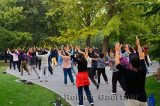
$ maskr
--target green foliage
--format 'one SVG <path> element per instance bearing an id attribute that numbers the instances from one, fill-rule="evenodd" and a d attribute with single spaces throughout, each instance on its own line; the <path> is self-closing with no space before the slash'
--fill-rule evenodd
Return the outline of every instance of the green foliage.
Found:
<path id="1" fill-rule="evenodd" d="M 106 27 L 103 28 L 102 31 L 104 35 L 108 36 L 113 32 L 115 31 L 117 34 L 118 35 L 120 35 L 120 25 L 122 25 L 121 19 L 120 16 L 116 15 L 112 17 L 107 24 Z"/>
<path id="2" fill-rule="evenodd" d="M 152 47 L 151 52 L 154 53 L 152 57 L 157 57 L 159 52 L 158 51 L 159 45 L 160 25 L 159 21 L 160 17 L 159 14 L 160 6 L 160 2 L 157 0 L 144 0 L 146 1 L 138 0 L 114 0 L 114 3 L 110 3 L 109 0 L 55 0 L 0 0 L 0 26 L 3 29 L 0 29 L 2 38 L 2 47 L 6 42 L 7 47 L 13 47 L 19 45 L 26 46 L 30 46 L 37 45 L 35 46 L 52 45 L 65 45 L 66 43 L 70 43 L 84 45 L 86 44 L 85 39 L 89 37 L 91 38 L 91 46 L 102 46 L 102 42 L 105 36 L 109 36 L 110 46 L 114 47 L 114 44 L 120 40 L 123 43 L 128 43 L 131 45 L 135 45 L 135 36 L 139 35 L 142 44 L 144 45 L 149 44 L 150 47 Z"/>
<path id="3" fill-rule="evenodd" d="M 17 23 L 21 20 L 25 18 L 21 13 L 22 13 L 23 8 L 21 5 L 20 7 L 16 6 L 16 4 L 17 0 L 1 0 L 0 3 L 0 26 L 2 26 L 8 29 L 12 28 L 10 26 Z"/>
<path id="4" fill-rule="evenodd" d="M 21 33 L 23 32 L 13 31 L 9 31 L 2 27 L 0 27 L 0 37 L 1 39 L 0 40 L 1 44 L 0 42 L 1 51 L 7 50 L 7 48 L 12 48 L 17 47 L 21 45 L 25 45 L 29 44 L 30 41 L 32 41 L 31 33 L 30 35 L 28 32 Z"/>
<path id="5" fill-rule="evenodd" d="M 145 35 L 141 35 L 141 41 L 143 42 L 143 46 L 144 45 L 150 44 L 149 45 L 151 49 L 149 52 L 149 53 L 152 57 L 153 58 L 158 58 L 160 53 L 159 49 L 160 47 L 160 21 L 159 23 L 160 15 L 159 17 L 160 11 L 160 2 L 157 0 L 152 1 L 152 2 L 148 0 L 149 1 L 144 2 L 140 2 L 132 4 L 133 7 L 137 6 L 138 7 L 143 10 L 143 14 L 142 12 L 141 16 L 144 17 L 146 22 L 144 22 L 148 24 L 150 29 L 153 34 L 149 33 Z"/>

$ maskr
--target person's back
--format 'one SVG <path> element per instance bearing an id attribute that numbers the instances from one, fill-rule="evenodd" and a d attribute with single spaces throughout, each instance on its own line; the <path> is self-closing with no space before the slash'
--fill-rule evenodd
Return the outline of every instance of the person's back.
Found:
<path id="1" fill-rule="evenodd" d="M 60 54 L 58 55 L 63 59 L 63 63 L 62 64 L 63 68 L 71 68 L 71 57 L 69 56 L 64 56 Z"/>
<path id="2" fill-rule="evenodd" d="M 136 37 L 137 40 L 136 40 L 138 48 L 139 56 L 138 56 L 135 54 L 131 54 L 130 57 L 129 61 L 131 68 L 131 69 L 126 68 L 120 64 L 120 62 L 119 57 L 120 59 L 119 53 L 120 49 L 120 45 L 118 42 L 115 46 L 116 54 L 115 60 L 116 68 L 125 75 L 126 83 L 126 87 L 125 98 L 127 98 L 125 102 L 127 106 L 128 105 L 134 104 L 134 106 L 147 106 L 147 98 L 145 90 L 145 86 L 146 70 L 146 66 L 144 61 L 144 57 L 142 51 L 139 41 L 140 40 Z"/>
<path id="3" fill-rule="evenodd" d="M 125 69 L 124 67 L 118 66 L 117 68 L 122 71 L 123 70 L 127 72 L 123 72 L 125 76 L 126 80 L 126 97 L 128 96 L 129 99 L 131 99 L 133 95 L 135 98 L 136 99 L 140 101 L 145 102 L 146 102 L 147 97 L 146 99 L 145 88 L 145 82 L 146 74 L 146 70 L 144 66 L 145 66 L 144 60 L 141 60 L 140 63 L 140 69 L 136 71 L 137 70 Z"/>
<path id="4" fill-rule="evenodd" d="M 22 51 L 19 56 L 19 57 L 21 61 L 25 61 L 26 59 L 26 57 L 24 53 Z"/>
<path id="5" fill-rule="evenodd" d="M 97 68 L 105 68 L 105 59 L 103 58 L 98 58 L 97 61 L 98 62 L 97 65 L 98 63 Z"/>
<path id="6" fill-rule="evenodd" d="M 58 53 L 56 49 L 55 52 L 55 57 L 58 57 Z"/>
<path id="7" fill-rule="evenodd" d="M 10 53 L 13 57 L 13 61 L 18 61 L 18 54 L 16 53 Z"/>
<path id="8" fill-rule="evenodd" d="M 29 64 L 30 66 L 35 65 L 36 65 L 36 56 L 32 56 L 32 58 L 30 58 Z"/>
<path id="9" fill-rule="evenodd" d="M 55 50 L 51 50 L 51 58 L 54 58 L 55 56 Z"/>
<path id="10" fill-rule="evenodd" d="M 37 51 L 36 54 L 36 56 L 41 59 L 41 64 L 45 64 L 48 65 L 48 58 L 50 54 L 50 52 L 48 50 L 47 53 L 41 53 L 44 55 L 38 55 Z M 46 51 L 45 50 L 45 52 L 46 52 Z"/>

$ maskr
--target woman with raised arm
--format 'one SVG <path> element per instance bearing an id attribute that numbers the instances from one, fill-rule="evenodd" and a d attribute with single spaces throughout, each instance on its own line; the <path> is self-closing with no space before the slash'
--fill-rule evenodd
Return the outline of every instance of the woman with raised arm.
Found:
<path id="1" fill-rule="evenodd" d="M 19 55 L 21 63 L 21 75 L 23 75 L 23 67 L 28 73 L 29 76 L 30 74 L 30 73 L 28 69 L 28 67 L 26 61 L 26 56 L 23 51 L 20 51 L 20 55 Z"/>
<path id="2" fill-rule="evenodd" d="M 74 68 L 73 58 L 72 60 L 71 58 L 71 69 L 73 72 L 75 77 L 76 77 L 76 73 L 77 74 Z M 72 44 L 70 46 L 72 50 L 71 51 L 71 55 L 74 55 L 74 50 Z M 70 47 L 66 48 L 69 50 L 68 48 Z"/>
<path id="3" fill-rule="evenodd" d="M 99 89 L 99 85 L 95 80 L 92 75 L 92 67 L 91 69 L 92 58 L 90 58 L 88 51 L 89 48 L 87 46 L 85 49 L 85 55 L 87 62 L 87 72 L 89 76 L 89 77 L 92 82 L 97 88 L 98 89 Z"/>
<path id="4" fill-rule="evenodd" d="M 144 58 L 139 41 L 139 40 L 136 36 L 136 40 L 138 48 L 139 56 L 138 56 L 135 54 L 130 54 L 130 58 L 129 61 L 131 68 L 131 69 L 126 68 L 120 64 L 119 53 L 120 49 L 120 45 L 118 42 L 115 46 L 116 55 L 115 58 L 115 64 L 117 69 L 125 75 L 126 81 L 126 87 L 125 98 L 126 98 L 125 102 L 126 106 L 147 106 L 146 98 L 147 100 L 145 89 L 145 85 L 146 71 L 146 67 L 144 62 Z"/>
<path id="5" fill-rule="evenodd" d="M 92 106 L 94 106 L 93 99 L 91 95 L 91 93 L 89 89 L 90 82 L 89 79 L 87 72 L 87 61 L 84 56 L 83 53 L 79 53 L 78 56 L 78 58 L 75 58 L 73 55 L 69 54 L 74 60 L 78 65 L 78 72 L 76 78 L 76 84 L 78 88 L 79 105 L 79 106 L 83 106 L 83 87 L 85 91 L 86 92 L 87 98 L 89 102 L 91 105 Z M 76 49 L 80 52 L 81 52 L 78 48 L 76 45 Z"/>
<path id="6" fill-rule="evenodd" d="M 18 64 L 18 52 L 16 48 L 14 51 L 14 53 L 11 53 L 10 49 L 8 47 L 8 53 L 13 56 L 13 61 L 14 71 L 15 69 L 15 65 L 17 65 L 17 67 L 19 70 L 20 73 L 20 68 Z"/>
<path id="7" fill-rule="evenodd" d="M 37 72 L 36 67 L 36 52 L 33 52 L 32 48 L 30 51 L 30 55 L 29 56 L 29 51 L 27 55 L 29 57 L 29 61 L 30 71 L 30 80 L 32 80 L 32 70 L 34 70 L 38 78 L 40 79 L 39 73 Z"/>
<path id="8" fill-rule="evenodd" d="M 64 56 L 62 55 L 58 48 L 57 47 L 58 55 L 63 59 L 62 68 L 63 66 L 64 78 L 64 84 L 62 85 L 66 86 L 67 84 L 67 76 L 68 74 L 71 82 L 71 84 L 72 82 L 74 86 L 75 85 L 74 81 L 71 70 L 71 56 L 70 58 L 68 51 L 67 53 L 67 49 L 66 52 L 64 54 L 66 55 Z"/>
<path id="9" fill-rule="evenodd" d="M 105 63 L 104 54 L 102 53 L 101 52 L 99 56 L 96 52 L 95 55 L 96 55 L 100 58 L 92 58 L 92 60 L 97 61 L 97 65 L 98 77 L 98 84 L 100 84 L 100 79 L 101 73 L 102 73 L 104 80 L 106 83 L 107 84 L 108 84 L 108 80 L 107 76 L 105 72 Z"/>
<path id="10" fill-rule="evenodd" d="M 42 82 L 42 76 L 44 73 L 45 70 L 45 79 L 46 83 L 48 80 L 47 81 L 48 75 L 48 58 L 50 54 L 50 52 L 45 50 L 43 50 L 42 53 L 42 55 L 38 54 L 38 52 L 36 52 L 36 56 L 41 59 L 41 67 L 40 78 L 40 82 Z"/>
<path id="11" fill-rule="evenodd" d="M 58 53 L 58 61 L 59 69 L 61 67 L 61 63 L 63 63 L 63 60 L 59 55 Z M 61 51 L 63 51 L 63 48 L 61 48 Z M 57 53 L 59 50 L 58 48 Z"/>
<path id="12" fill-rule="evenodd" d="M 121 74 L 117 68 L 116 69 L 115 63 L 115 59 L 111 59 L 109 55 L 108 56 L 108 52 L 106 52 L 106 56 L 108 60 L 108 61 L 112 63 L 111 68 L 112 71 L 113 69 L 112 78 L 112 90 L 111 95 L 116 95 L 117 89 L 117 80 L 119 82 L 123 90 L 125 91 L 125 83 L 122 81 Z M 115 56 L 115 52 L 113 50 L 113 52 Z M 125 60 L 125 59 L 124 58 L 124 60 Z M 126 59 L 126 61 L 127 61 L 127 60 Z"/>

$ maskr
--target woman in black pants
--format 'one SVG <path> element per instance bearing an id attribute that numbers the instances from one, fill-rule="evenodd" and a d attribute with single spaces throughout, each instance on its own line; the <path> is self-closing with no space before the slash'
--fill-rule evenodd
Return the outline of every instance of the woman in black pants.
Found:
<path id="1" fill-rule="evenodd" d="M 95 54 L 100 58 L 94 59 L 93 57 L 92 60 L 94 60 L 98 62 L 97 68 L 98 72 L 98 82 L 100 85 L 100 77 L 102 72 L 102 74 L 104 79 L 106 83 L 107 84 L 108 84 L 108 80 L 107 76 L 105 72 L 105 63 L 104 54 L 102 53 L 101 52 L 99 56 L 96 52 Z"/>
<path id="2" fill-rule="evenodd" d="M 92 82 L 97 88 L 98 89 L 99 89 L 99 85 L 95 80 L 92 75 L 93 75 L 92 72 L 91 64 L 92 62 L 92 57 L 91 59 L 88 53 L 88 49 L 90 48 L 86 48 L 85 51 L 85 55 L 87 62 L 87 71 L 88 75 Z"/>

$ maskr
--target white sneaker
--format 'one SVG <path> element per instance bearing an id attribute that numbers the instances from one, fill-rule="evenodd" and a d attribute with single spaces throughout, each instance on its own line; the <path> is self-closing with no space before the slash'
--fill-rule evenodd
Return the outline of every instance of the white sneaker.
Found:
<path id="1" fill-rule="evenodd" d="M 63 84 L 63 86 L 67 86 L 67 84 Z"/>
<path id="2" fill-rule="evenodd" d="M 82 105 L 76 104 L 78 105 L 76 106 L 84 106 Z"/>
<path id="3" fill-rule="evenodd" d="M 59 67 L 60 69 L 60 66 Z"/>
<path id="4" fill-rule="evenodd" d="M 116 95 L 116 93 L 111 92 L 111 95 Z"/>

